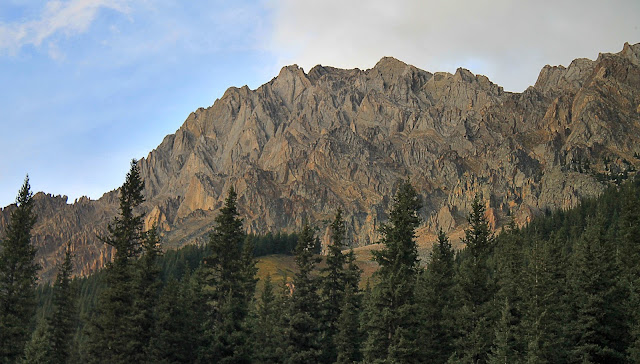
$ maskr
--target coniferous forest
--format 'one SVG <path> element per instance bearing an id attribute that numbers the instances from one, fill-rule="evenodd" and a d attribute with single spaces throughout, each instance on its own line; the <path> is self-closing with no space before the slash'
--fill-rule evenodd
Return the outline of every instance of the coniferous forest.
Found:
<path id="1" fill-rule="evenodd" d="M 620 185 L 613 185 L 597 198 L 587 199 L 573 210 L 548 212 L 521 228 L 511 224 L 495 233 L 489 228 L 482 196 L 475 196 L 461 250 L 454 250 L 448 236 L 441 230 L 427 261 L 420 261 L 415 240 L 422 207 L 419 195 L 408 181 L 399 181 L 387 222 L 380 227 L 381 248 L 372 254 L 379 267 L 372 277 L 365 280 L 350 246 L 342 210 L 337 210 L 330 226 L 330 242 L 323 255 L 319 254 L 319 240 L 311 220 L 297 234 L 246 235 L 236 204 L 236 192 L 230 189 L 205 246 L 189 246 L 176 251 L 161 252 L 159 234 L 153 229 L 143 232 L 143 216 L 136 207 L 143 202 L 143 183 L 135 160 L 120 190 L 119 212 L 100 241 L 115 248 L 115 256 L 106 268 L 86 278 L 72 278 L 73 255 L 70 241 L 54 284 L 37 284 L 38 267 L 29 235 L 35 220 L 28 177 L 19 192 L 16 207 L 0 244 L 0 363 L 468 363 L 640 363 L 640 180 L 632 178 Z M 259 283 L 255 257 L 274 253 L 295 255 L 295 273 L 284 279 L 266 276 Z"/>

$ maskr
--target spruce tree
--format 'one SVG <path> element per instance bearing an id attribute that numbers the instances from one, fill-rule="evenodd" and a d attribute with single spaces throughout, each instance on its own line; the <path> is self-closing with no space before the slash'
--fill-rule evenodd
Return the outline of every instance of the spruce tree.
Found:
<path id="1" fill-rule="evenodd" d="M 0 242 L 0 362 L 9 364 L 18 362 L 23 354 L 25 345 L 28 340 L 36 309 L 35 290 L 39 266 L 35 261 L 36 248 L 31 244 L 31 232 L 36 220 L 28 176 L 27 175 L 16 199 L 16 207 L 12 212 L 4 237 Z"/>
<path id="2" fill-rule="evenodd" d="M 155 329 L 150 341 L 148 358 L 147 362 L 164 364 L 193 363 L 197 361 L 197 347 L 199 343 L 199 330 L 201 322 L 197 316 L 197 308 L 194 298 L 191 276 L 187 272 L 180 283 L 172 278 L 166 284 L 159 297 L 155 312 Z"/>
<path id="3" fill-rule="evenodd" d="M 331 240 L 327 248 L 326 263 L 326 268 L 322 269 L 323 276 L 321 281 L 322 285 L 322 321 L 325 326 L 323 336 L 323 362 L 335 362 L 336 358 L 336 345 L 334 338 L 338 331 L 337 326 L 343 303 L 346 281 L 346 274 L 345 270 L 346 256 L 342 253 L 342 249 L 346 235 L 346 229 L 344 221 L 342 217 L 342 210 L 338 209 L 334 220 L 330 226 L 331 236 Z"/>
<path id="4" fill-rule="evenodd" d="M 349 284 L 346 288 L 343 299 L 343 303 L 337 326 L 337 332 L 335 337 L 336 349 L 336 363 L 343 364 L 350 364 L 362 361 L 362 353 L 361 349 L 362 343 L 362 333 L 360 329 L 360 321 L 359 317 L 360 311 L 360 298 L 358 292 L 354 292 L 354 287 Z"/>
<path id="5" fill-rule="evenodd" d="M 501 310 L 501 317 L 497 323 L 492 362 L 504 362 L 507 358 L 509 363 L 517 363 L 522 361 L 525 347 L 521 323 L 523 314 L 522 291 L 522 273 L 524 266 L 524 261 L 521 235 L 512 222 L 499 236 L 496 240 L 496 245 L 493 256 L 496 267 L 495 273 L 497 284 L 496 300 Z"/>
<path id="6" fill-rule="evenodd" d="M 246 235 L 242 227 L 243 222 L 237 210 L 237 193 L 231 188 L 223 206 L 215 220 L 215 225 L 209 239 L 209 248 L 213 254 L 203 260 L 202 268 L 199 273 L 203 284 L 202 291 L 206 302 L 207 318 L 205 322 L 204 339 L 209 343 L 201 348 L 200 360 L 222 363 L 247 363 L 251 361 L 250 329 L 247 324 L 246 320 L 255 291 L 255 262 L 251 255 L 252 247 L 243 249 Z"/>
<path id="7" fill-rule="evenodd" d="M 384 248 L 373 252 L 375 261 L 380 265 L 375 277 L 378 281 L 373 290 L 367 309 L 372 311 L 366 324 L 368 336 L 364 349 L 365 362 L 409 363 L 420 362 L 420 351 L 417 334 L 419 327 L 415 288 L 420 269 L 415 238 L 415 231 L 421 220 L 418 215 L 421 204 L 420 198 L 408 181 L 400 183 L 390 214 L 389 222 L 381 227 L 382 238 L 380 242 Z"/>
<path id="8" fill-rule="evenodd" d="M 523 310 L 522 327 L 526 353 L 525 359 L 529 363 L 563 363 L 567 362 L 569 343 L 569 334 L 567 330 L 571 323 L 571 318 L 569 304 L 570 298 L 567 277 L 567 256 L 561 251 L 565 241 L 554 234 L 548 241 L 542 241 L 536 237 L 531 243 L 526 253 L 526 259 L 528 263 L 523 273 Z"/>
<path id="9" fill-rule="evenodd" d="M 52 329 L 46 319 L 39 319 L 35 329 L 30 339 L 25 346 L 23 358 L 20 362 L 24 364 L 54 364 L 59 362 L 54 360 L 53 355 L 52 347 L 51 345 L 53 340 L 52 333 Z"/>
<path id="10" fill-rule="evenodd" d="M 73 337 L 76 327 L 78 317 L 76 303 L 77 293 L 71 283 L 71 277 L 73 270 L 73 266 L 71 245 L 67 244 L 65 251 L 65 258 L 58 268 L 58 273 L 53 288 L 52 313 L 49 319 L 49 327 L 51 331 L 51 363 L 64 364 L 68 362 L 71 356 Z"/>
<path id="11" fill-rule="evenodd" d="M 457 340 L 456 351 L 457 360 L 472 363 L 486 363 L 495 332 L 492 327 L 494 318 L 494 309 L 491 305 L 495 293 L 495 289 L 491 277 L 491 271 L 488 261 L 493 249 L 494 239 L 485 216 L 485 208 L 477 195 L 472 204 L 472 210 L 468 218 L 469 228 L 465 230 L 465 236 L 462 242 L 466 245 L 461 255 L 462 259 L 457 274 L 457 289 L 460 308 L 457 316 L 460 335 Z"/>
<path id="12" fill-rule="evenodd" d="M 321 260 L 314 254 L 317 244 L 313 229 L 306 223 L 299 237 L 296 249 L 296 266 L 297 270 L 293 281 L 294 285 L 290 300 L 290 308 L 288 337 L 287 364 L 312 364 L 321 362 L 321 331 L 319 310 L 320 306 L 320 299 L 317 289 L 317 278 L 312 275 L 316 265 Z"/>
<path id="13" fill-rule="evenodd" d="M 628 292 L 629 296 L 626 308 L 630 315 L 631 332 L 630 343 L 628 350 L 629 361 L 636 363 L 640 363 L 640 309 L 640 269 L 640 226 L 640 179 L 637 178 L 625 186 L 622 192 L 623 199 L 622 204 L 622 211 L 620 221 L 620 245 L 618 257 L 622 282 Z"/>
<path id="14" fill-rule="evenodd" d="M 518 337 L 515 329 L 518 327 L 514 325 L 514 320 L 511 302 L 508 297 L 504 297 L 504 301 L 501 311 L 501 317 L 496 326 L 496 331 L 494 343 L 488 358 L 488 363 L 493 364 L 503 364 L 520 363 L 522 362 L 521 353 L 518 348 L 519 344 L 517 339 Z"/>
<path id="15" fill-rule="evenodd" d="M 571 275 L 572 292 L 575 314 L 575 322 L 573 328 L 575 345 L 571 357 L 575 362 L 590 363 L 624 363 L 629 336 L 628 319 L 624 305 L 626 301 L 625 290 L 621 287 L 619 279 L 619 268 L 615 263 L 614 248 L 612 243 L 606 239 L 602 216 L 591 220 L 583 236 L 576 243 Z"/>
<path id="16" fill-rule="evenodd" d="M 160 240 L 155 225 L 150 230 L 145 233 L 142 242 L 142 251 L 143 255 L 136 261 L 133 283 L 134 297 L 132 311 L 132 326 L 135 331 L 134 334 L 137 339 L 135 342 L 136 347 L 132 348 L 135 356 L 131 358 L 133 361 L 142 362 L 149 356 L 149 345 L 154 332 L 155 324 L 155 319 L 154 310 L 158 300 L 161 282 L 159 281 L 160 269 L 157 263 L 157 259 L 161 254 L 160 245 Z"/>
<path id="17" fill-rule="evenodd" d="M 143 227 L 143 216 L 135 212 L 136 207 L 144 201 L 142 194 L 144 185 L 141 178 L 137 162 L 133 160 L 125 181 L 120 190 L 120 213 L 108 227 L 108 234 L 100 240 L 116 249 L 113 261 L 107 265 L 105 276 L 106 287 L 98 299 L 95 310 L 89 324 L 88 352 L 90 362 L 101 363 L 128 363 L 136 356 L 141 345 L 135 326 L 134 308 L 135 296 L 135 262 L 141 251 L 141 246 L 145 235 L 142 231 Z"/>
<path id="18" fill-rule="evenodd" d="M 257 350 L 255 356 L 255 362 L 260 364 L 283 363 L 286 347 L 282 344 L 286 343 L 282 317 L 284 313 L 281 303 L 281 299 L 276 293 L 269 274 L 265 279 L 262 292 L 256 308 L 256 316 L 253 342 Z"/>
<path id="19" fill-rule="evenodd" d="M 186 344 L 183 340 L 183 332 L 184 318 L 186 313 L 181 306 L 180 297 L 180 287 L 177 281 L 172 277 L 167 283 L 161 293 L 156 309 L 156 317 L 154 330 L 154 334 L 150 341 L 149 352 L 148 357 L 151 362 L 167 364 L 180 363 L 187 363 L 183 354 L 183 350 L 182 345 Z"/>
<path id="20" fill-rule="evenodd" d="M 420 283 L 417 290 L 418 300 L 421 306 L 420 315 L 423 324 L 421 328 L 421 341 L 424 346 L 424 356 L 432 363 L 446 363 L 454 349 L 455 308 L 454 291 L 455 280 L 454 253 L 450 241 L 444 232 L 440 229 L 436 243 L 433 246 L 430 260 L 427 265 L 425 272 L 421 275 Z"/>

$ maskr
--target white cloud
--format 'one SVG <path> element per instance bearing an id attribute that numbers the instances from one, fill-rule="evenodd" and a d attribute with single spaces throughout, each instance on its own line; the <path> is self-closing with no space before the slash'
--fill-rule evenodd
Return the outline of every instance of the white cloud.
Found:
<path id="1" fill-rule="evenodd" d="M 20 22 L 0 24 L 0 49 L 14 53 L 24 46 L 28 45 L 39 46 L 46 40 L 59 33 L 69 36 L 86 32 L 89 27 L 94 20 L 99 9 L 104 8 L 123 13 L 128 13 L 130 0 L 71 0 L 67 1 L 51 0 L 46 3 L 39 19 Z M 54 58 L 62 56 L 54 43 L 49 46 L 50 55 Z"/>
<path id="2" fill-rule="evenodd" d="M 626 41 L 633 43 L 640 41 L 639 21 L 640 3 L 636 0 L 573 0 L 560 2 L 548 0 L 371 0 L 365 2 L 353 0 L 329 0 L 319 1 L 273 0 L 274 28 L 270 46 L 280 55 L 280 65 L 296 63 L 307 70 L 317 64 L 349 68 L 355 67 L 364 68 L 372 67 L 382 56 L 392 56 L 430 71 L 454 71 L 458 66 L 468 67 L 474 72 L 484 74 L 509 90 L 520 91 L 534 83 L 541 68 L 546 64 L 568 64 L 573 58 L 584 57 L 595 58 L 599 52 L 618 52 Z"/>

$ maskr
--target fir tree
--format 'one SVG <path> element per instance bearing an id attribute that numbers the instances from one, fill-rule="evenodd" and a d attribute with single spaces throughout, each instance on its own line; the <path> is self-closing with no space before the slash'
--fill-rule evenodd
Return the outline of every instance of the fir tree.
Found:
<path id="1" fill-rule="evenodd" d="M 335 339 L 337 356 L 336 363 L 343 364 L 350 364 L 362 361 L 361 344 L 362 346 L 362 334 L 360 328 L 359 314 L 360 310 L 359 294 L 354 291 L 354 286 L 348 285 L 346 288 L 343 299 L 343 303 L 337 326 L 337 331 Z"/>
<path id="2" fill-rule="evenodd" d="M 417 291 L 418 299 L 421 305 L 421 320 L 424 324 L 421 329 L 421 340 L 424 346 L 424 356 L 434 363 L 445 363 L 454 351 L 454 329 L 455 325 L 454 318 L 455 311 L 454 288 L 455 283 L 454 254 L 450 241 L 441 229 L 438 234 L 438 239 L 433 246 L 429 263 L 421 277 L 420 284 Z"/>
<path id="3" fill-rule="evenodd" d="M 27 175 L 16 199 L 16 207 L 12 212 L 4 237 L 0 243 L 0 362 L 9 364 L 18 362 L 22 356 L 26 342 L 29 340 L 30 328 L 36 311 L 35 290 L 39 266 L 35 261 L 36 248 L 31 245 L 31 231 L 36 220 L 33 210 L 32 194 Z"/>
<path id="4" fill-rule="evenodd" d="M 154 310 L 158 300 L 160 287 L 161 283 L 159 279 L 160 269 L 157 264 L 157 259 L 161 254 L 160 245 L 160 239 L 157 233 L 155 225 L 145 234 L 141 244 L 143 254 L 136 263 L 133 281 L 134 298 L 132 310 L 132 326 L 135 331 L 134 334 L 137 339 L 134 344 L 137 346 L 131 349 L 135 356 L 131 358 L 133 361 L 142 362 L 148 357 L 150 341 L 154 332 L 155 324 Z"/>
<path id="5" fill-rule="evenodd" d="M 276 293 L 269 274 L 265 279 L 262 292 L 257 306 L 254 335 L 254 346 L 258 349 L 255 356 L 255 362 L 263 364 L 272 363 L 283 363 L 286 348 L 283 344 L 285 341 L 285 334 L 282 317 L 284 313 L 281 303 L 281 299 Z"/>
<path id="6" fill-rule="evenodd" d="M 618 257 L 622 282 L 628 292 L 629 296 L 627 303 L 627 310 L 630 314 L 631 325 L 631 330 L 630 345 L 628 349 L 628 353 L 630 361 L 636 363 L 640 363 L 640 309 L 640 269 L 640 227 L 640 209 L 639 205 L 640 201 L 640 179 L 636 179 L 625 186 L 622 192 L 623 199 L 622 206 L 622 211 L 620 221 L 620 246 Z"/>
<path id="7" fill-rule="evenodd" d="M 32 334 L 30 341 L 25 345 L 24 356 L 22 360 L 22 364 L 50 364 L 59 363 L 54 360 L 52 347 L 51 345 L 53 340 L 52 333 L 52 329 L 44 318 L 39 320 L 35 330 Z"/>
<path id="8" fill-rule="evenodd" d="M 297 270 L 293 282 L 294 286 L 290 301 L 290 305 L 287 358 L 286 363 L 291 364 L 312 364 L 321 362 L 321 332 L 319 311 L 320 307 L 320 300 L 317 290 L 317 278 L 312 275 L 316 265 L 320 260 L 314 253 L 317 243 L 312 228 L 306 223 L 299 237 L 296 249 L 296 264 Z"/>
<path id="9" fill-rule="evenodd" d="M 71 356 L 72 343 L 77 321 L 76 291 L 71 284 L 71 276 L 73 268 L 71 245 L 67 244 L 65 251 L 65 258 L 58 268 L 58 273 L 53 287 L 52 314 L 48 321 L 51 332 L 51 362 L 58 364 L 66 364 Z"/>
<path id="10" fill-rule="evenodd" d="M 469 218 L 469 228 L 465 230 L 465 237 L 462 242 L 467 246 L 461 254 L 462 258 L 457 276 L 458 291 L 460 308 L 457 318 L 460 335 L 457 341 L 456 355 L 460 361 L 472 363 L 486 363 L 494 335 L 492 328 L 494 310 L 491 304 L 495 291 L 491 278 L 491 270 L 488 263 L 488 259 L 492 252 L 494 239 L 485 216 L 485 209 L 477 195 L 473 202 Z"/>
<path id="11" fill-rule="evenodd" d="M 496 263 L 496 274 L 497 285 L 496 300 L 501 306 L 501 318 L 497 323 L 492 362 L 503 362 L 508 359 L 509 363 L 517 363 L 522 361 L 525 344 L 523 339 L 521 322 L 523 314 L 522 307 L 522 271 L 524 267 L 524 261 L 521 236 L 512 222 L 500 235 L 497 240 L 493 258 Z"/>
<path id="12" fill-rule="evenodd" d="M 246 235 L 242 228 L 242 221 L 237 210 L 237 195 L 232 187 L 224 205 L 215 221 L 215 225 L 209 240 L 209 248 L 212 254 L 204 260 L 200 272 L 207 309 L 207 319 L 205 323 L 205 340 L 210 343 L 201 348 L 200 360 L 222 363 L 239 363 L 250 362 L 251 358 L 250 331 L 246 321 L 249 310 L 249 305 L 253 298 L 255 290 L 255 262 L 251 255 L 252 247 L 242 248 Z"/>
<path id="13" fill-rule="evenodd" d="M 338 209 L 334 220 L 330 226 L 331 236 L 331 240 L 327 248 L 326 267 L 322 270 L 323 274 L 322 281 L 322 306 L 323 316 L 322 321 L 326 327 L 324 328 L 323 347 L 323 362 L 335 362 L 337 353 L 336 352 L 334 338 L 337 333 L 338 318 L 341 312 L 346 282 L 346 274 L 345 270 L 346 256 L 342 253 L 342 249 L 346 235 L 346 229 L 344 221 L 342 217 L 342 210 Z"/>
<path id="14" fill-rule="evenodd" d="M 568 267 L 567 258 L 562 252 L 564 241 L 554 235 L 550 240 L 545 242 L 535 238 L 527 252 L 527 259 L 528 263 L 523 274 L 523 310 L 524 314 L 522 319 L 523 339 L 526 345 L 526 362 L 531 363 L 566 363 L 569 345 L 567 329 L 571 322 L 571 318 L 569 306 L 569 289 L 566 275 Z"/>
<path id="15" fill-rule="evenodd" d="M 181 306 L 180 295 L 180 287 L 177 281 L 172 278 L 167 283 L 160 296 L 156 310 L 155 330 L 150 342 L 149 357 L 150 361 L 157 363 L 169 364 L 178 363 L 187 363 L 186 359 L 183 354 L 183 345 L 188 343 L 183 342 L 183 332 L 184 318 L 186 313 Z"/>
<path id="16" fill-rule="evenodd" d="M 513 325 L 514 319 L 512 312 L 511 302 L 508 297 L 504 297 L 504 303 L 501 312 L 501 318 L 497 323 L 496 333 L 494 343 L 488 358 L 488 363 L 493 364 L 509 364 L 522 362 L 521 357 L 521 353 L 519 350 L 519 344 L 517 340 L 517 334 L 513 331 L 517 326 Z"/>
<path id="17" fill-rule="evenodd" d="M 113 261 L 108 264 L 105 273 L 106 286 L 98 300 L 93 317 L 90 322 L 88 344 L 89 361 L 99 363 L 129 363 L 138 353 L 141 343 L 134 326 L 135 320 L 134 315 L 135 287 L 134 283 L 135 273 L 135 260 L 139 256 L 144 235 L 142 231 L 143 225 L 143 216 L 135 213 L 134 209 L 145 200 L 142 195 L 144 185 L 141 179 L 137 162 L 133 160 L 125 181 L 120 190 L 120 213 L 108 227 L 108 236 L 100 238 L 105 242 L 116 249 Z"/>
<path id="18" fill-rule="evenodd" d="M 157 303 L 155 313 L 155 329 L 150 341 L 150 346 L 148 362 L 165 364 L 184 363 L 194 363 L 197 359 L 197 351 L 200 341 L 201 316 L 200 303 L 196 298 L 195 287 L 196 287 L 188 270 L 179 282 L 171 277 L 163 289 Z"/>
<path id="19" fill-rule="evenodd" d="M 589 363 L 623 363 L 625 359 L 625 353 L 629 337 L 628 320 L 623 306 L 626 299 L 625 292 L 619 284 L 619 271 L 614 258 L 614 250 L 612 244 L 606 240 L 602 222 L 602 216 L 590 222 L 582 238 L 577 241 L 574 256 L 571 279 L 574 300 L 575 322 L 573 326 L 575 345 L 571 358 L 576 362 Z"/>
<path id="20" fill-rule="evenodd" d="M 412 363 L 420 360 L 417 332 L 419 327 L 415 294 L 415 288 L 418 275 L 420 271 L 415 236 L 415 230 L 421 221 L 417 213 L 421 206 L 420 198 L 409 182 L 403 182 L 398 189 L 390 214 L 390 221 L 381 227 L 383 249 L 374 252 L 374 259 L 380 266 L 375 275 L 379 282 L 372 291 L 368 309 L 373 311 L 366 324 L 368 336 L 364 349 L 365 362 Z"/>

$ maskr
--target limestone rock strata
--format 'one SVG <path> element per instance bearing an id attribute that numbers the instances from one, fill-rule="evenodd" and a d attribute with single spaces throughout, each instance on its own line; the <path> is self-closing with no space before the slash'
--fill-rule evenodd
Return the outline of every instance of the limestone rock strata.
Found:
<path id="1" fill-rule="evenodd" d="M 452 230 L 462 226 L 474 195 L 483 194 L 492 225 L 499 226 L 512 219 L 521 224 L 543 210 L 574 207 L 581 197 L 599 194 L 614 175 L 628 175 L 640 166 L 640 44 L 626 44 L 619 54 L 601 54 L 595 61 L 579 58 L 566 67 L 544 67 L 535 85 L 520 93 L 508 93 L 485 77 L 460 68 L 454 73 L 429 73 L 392 58 L 384 58 L 370 70 L 345 70 L 317 65 L 307 73 L 295 65 L 284 67 L 277 77 L 255 90 L 231 87 L 211 107 L 195 110 L 175 133 L 168 136 L 139 163 L 146 183 L 144 210 L 148 211 L 146 226 L 157 225 L 165 236 L 164 244 L 171 248 L 199 241 L 206 235 L 229 187 L 235 186 L 247 230 L 255 233 L 278 229 L 295 230 L 305 219 L 318 222 L 323 230 L 339 206 L 344 209 L 355 245 L 375 243 L 379 224 L 384 222 L 398 179 L 409 177 L 425 201 L 423 231 Z M 71 240 L 79 257 L 79 272 L 85 274 L 110 260 L 110 252 L 95 238 L 117 210 L 117 193 L 111 191 L 97 201 L 81 200 L 69 205 L 63 198 L 37 194 L 39 219 L 34 236 L 46 278 L 51 276 L 52 264 L 61 258 L 62 244 Z M 0 225 L 4 224 L 10 207 L 0 213 Z"/>

